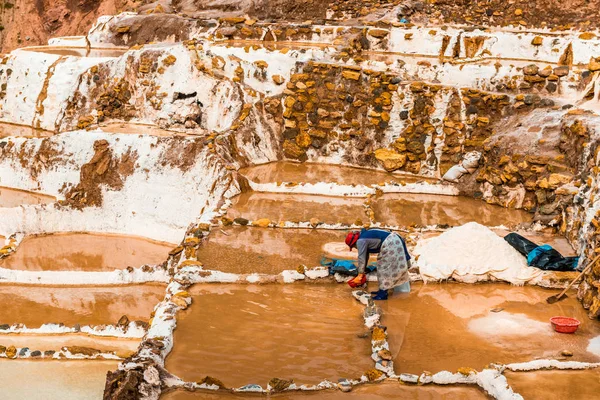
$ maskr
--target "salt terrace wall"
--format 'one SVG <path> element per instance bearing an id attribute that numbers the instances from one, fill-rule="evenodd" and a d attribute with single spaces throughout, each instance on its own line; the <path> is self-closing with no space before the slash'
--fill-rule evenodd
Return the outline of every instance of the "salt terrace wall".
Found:
<path id="1" fill-rule="evenodd" d="M 8 138 L 0 139 L 0 185 L 50 194 L 64 200 L 56 204 L 23 206 L 14 208 L 0 208 L 0 234 L 7 237 L 17 232 L 27 234 L 68 231 L 85 231 L 133 234 L 178 244 L 189 225 L 201 215 L 210 216 L 227 190 L 238 193 L 237 184 L 221 159 L 203 139 L 166 138 L 131 134 L 109 134 L 98 131 L 75 131 L 41 139 Z"/>

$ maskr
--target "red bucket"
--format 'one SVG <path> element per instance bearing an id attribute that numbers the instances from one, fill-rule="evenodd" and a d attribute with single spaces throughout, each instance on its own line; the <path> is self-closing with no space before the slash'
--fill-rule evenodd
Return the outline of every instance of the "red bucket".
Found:
<path id="1" fill-rule="evenodd" d="M 580 321 L 574 318 L 567 317 L 561 316 L 551 317 L 550 321 L 555 331 L 561 333 L 574 333 L 578 328 L 580 324 Z"/>

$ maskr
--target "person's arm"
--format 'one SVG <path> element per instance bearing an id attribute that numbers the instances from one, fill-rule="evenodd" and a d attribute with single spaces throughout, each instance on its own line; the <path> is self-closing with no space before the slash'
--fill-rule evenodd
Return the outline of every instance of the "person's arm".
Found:
<path id="1" fill-rule="evenodd" d="M 358 266 L 357 266 L 359 274 L 364 274 L 369 260 L 369 249 L 376 249 L 381 240 L 377 239 L 359 239 L 356 244 L 358 252 Z"/>

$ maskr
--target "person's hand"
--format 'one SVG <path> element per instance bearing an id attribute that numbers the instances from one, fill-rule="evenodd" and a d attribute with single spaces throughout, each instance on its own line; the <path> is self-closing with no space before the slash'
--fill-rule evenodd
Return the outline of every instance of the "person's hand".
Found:
<path id="1" fill-rule="evenodd" d="M 354 278 L 348 281 L 348 285 L 353 288 L 360 286 L 361 286 L 366 283 L 366 274 L 358 274 L 357 277 Z"/>

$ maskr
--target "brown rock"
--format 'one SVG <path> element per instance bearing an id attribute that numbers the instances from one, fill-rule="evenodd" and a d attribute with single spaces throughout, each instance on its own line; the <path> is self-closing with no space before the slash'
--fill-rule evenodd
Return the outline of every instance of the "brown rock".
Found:
<path id="1" fill-rule="evenodd" d="M 91 357 L 95 355 L 100 353 L 100 351 L 99 350 L 87 347 L 79 346 L 70 346 L 65 348 L 71 353 L 74 354 L 83 354 L 83 355 Z"/>
<path id="2" fill-rule="evenodd" d="M 382 38 L 388 35 L 389 33 L 389 31 L 381 29 L 370 29 L 367 34 L 376 38 Z"/>
<path id="3" fill-rule="evenodd" d="M 256 227 L 260 227 L 265 228 L 269 226 L 271 222 L 268 218 L 263 218 L 252 222 L 252 226 Z"/>
<path id="4" fill-rule="evenodd" d="M 9 358 L 16 358 L 17 352 L 15 346 L 8 346 L 10 347 L 6 348 L 5 353 L 8 359 Z"/>
<path id="5" fill-rule="evenodd" d="M 598 71 L 600 70 L 600 57 L 598 58 L 591 57 L 588 65 L 588 69 L 593 72 Z"/>
<path id="6" fill-rule="evenodd" d="M 272 79 L 277 85 L 280 85 L 284 83 L 285 82 L 284 78 L 280 75 L 274 75 L 273 74 Z"/>
<path id="7" fill-rule="evenodd" d="M 285 156 L 294 159 L 301 159 L 305 157 L 306 155 L 304 150 L 300 147 L 293 141 L 289 140 L 285 140 L 283 145 L 283 149 Z"/>
<path id="8" fill-rule="evenodd" d="M 539 46 L 542 45 L 543 41 L 543 38 L 540 36 L 535 36 L 532 41 L 531 44 L 535 46 Z"/>
<path id="9" fill-rule="evenodd" d="M 401 168 L 405 165 L 407 157 L 405 154 L 400 154 L 392 150 L 382 148 L 375 151 L 375 158 L 382 163 L 383 167 L 388 171 L 393 171 Z"/>
<path id="10" fill-rule="evenodd" d="M 526 75 L 535 75 L 537 74 L 539 70 L 538 66 L 534 64 L 531 64 L 524 67 L 523 68 L 523 73 Z"/>
<path id="11" fill-rule="evenodd" d="M 342 76 L 347 79 L 354 80 L 358 81 L 360 77 L 360 73 L 359 71 L 345 70 L 343 71 L 342 72 Z"/>
<path id="12" fill-rule="evenodd" d="M 559 77 L 565 76 L 568 75 L 569 71 L 569 66 L 565 65 L 564 66 L 560 66 L 553 69 L 553 74 Z"/>

